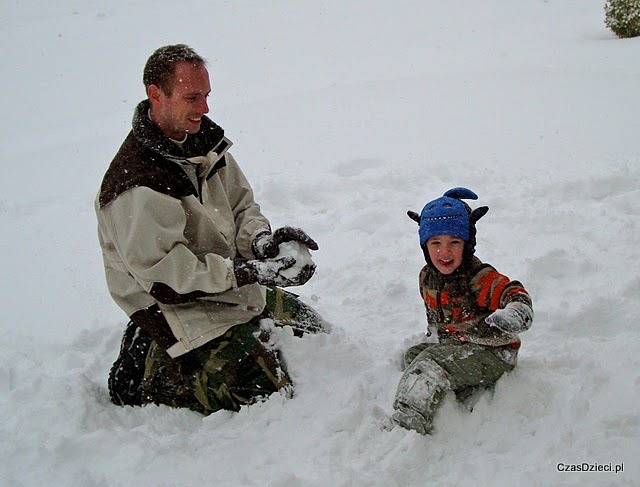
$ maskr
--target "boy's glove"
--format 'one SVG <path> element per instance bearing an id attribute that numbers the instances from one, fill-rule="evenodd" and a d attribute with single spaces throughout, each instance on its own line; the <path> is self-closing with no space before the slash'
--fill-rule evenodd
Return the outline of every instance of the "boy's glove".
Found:
<path id="1" fill-rule="evenodd" d="M 284 287 L 301 285 L 305 283 L 311 278 L 315 271 L 315 267 L 309 266 L 304 267 L 294 276 L 288 278 L 281 275 L 280 272 L 292 267 L 296 261 L 293 257 L 286 256 L 275 259 L 253 260 L 236 260 L 234 263 L 234 272 L 238 287 L 257 282 L 263 285 Z"/>
<path id="2" fill-rule="evenodd" d="M 318 250 L 318 244 L 302 230 L 294 227 L 285 226 L 277 229 L 272 234 L 268 232 L 264 232 L 256 237 L 252 245 L 255 256 L 260 259 L 277 257 L 279 251 L 279 245 L 284 242 L 295 241 L 299 242 L 307 247 L 311 250 Z"/>
<path id="3" fill-rule="evenodd" d="M 533 316 L 533 310 L 527 304 L 520 302 L 512 302 L 507 304 L 505 308 L 496 310 L 484 320 L 486 323 L 503 331 L 509 333 L 519 333 L 528 330 L 532 324 Z"/>

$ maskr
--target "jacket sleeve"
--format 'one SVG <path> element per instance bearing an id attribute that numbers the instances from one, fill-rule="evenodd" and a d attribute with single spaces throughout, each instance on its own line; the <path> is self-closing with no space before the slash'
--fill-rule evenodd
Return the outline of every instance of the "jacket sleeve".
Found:
<path id="1" fill-rule="evenodd" d="M 233 156 L 227 152 L 225 156 L 227 165 L 221 177 L 225 186 L 234 216 L 236 227 L 236 245 L 238 252 L 242 257 L 250 259 L 255 257 L 252 247 L 253 240 L 260 233 L 271 230 L 269 222 L 261 212 L 260 206 L 255 202 L 252 188 Z"/>
<path id="2" fill-rule="evenodd" d="M 472 286 L 476 293 L 477 297 L 477 304 L 482 307 L 493 311 L 503 308 L 510 302 L 522 302 L 532 307 L 531 299 L 528 293 L 522 284 L 518 281 L 513 281 L 490 266 L 486 266 L 475 276 L 472 282 Z"/>
<path id="3" fill-rule="evenodd" d="M 125 192 L 103 209 L 105 224 L 111 236 L 112 243 L 126 268 L 143 289 L 153 295 L 160 302 L 174 304 L 210 294 L 221 293 L 235 286 L 235 279 L 232 260 L 213 253 L 207 254 L 202 261 L 188 248 L 184 233 L 186 217 L 180 200 L 160 193 L 146 187 L 138 187 Z"/>

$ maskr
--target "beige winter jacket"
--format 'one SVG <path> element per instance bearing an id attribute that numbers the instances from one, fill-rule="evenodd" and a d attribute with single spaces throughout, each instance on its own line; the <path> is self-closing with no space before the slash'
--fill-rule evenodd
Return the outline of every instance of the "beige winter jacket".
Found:
<path id="1" fill-rule="evenodd" d="M 232 261 L 237 258 L 253 258 L 252 243 L 256 235 L 269 230 L 269 223 L 254 200 L 252 189 L 233 157 L 226 151 L 231 144 L 219 127 L 206 118 L 199 133 L 191 136 L 181 147 L 168 140 L 147 118 L 148 102 L 142 102 L 137 108 L 132 130 L 108 169 L 95 204 L 98 222 L 98 235 L 103 257 L 108 288 L 115 302 L 136 322 L 159 342 L 166 344 L 170 356 L 176 357 L 202 345 L 226 332 L 231 326 L 246 322 L 261 313 L 265 306 L 265 289 L 256 283 L 237 288 Z"/>

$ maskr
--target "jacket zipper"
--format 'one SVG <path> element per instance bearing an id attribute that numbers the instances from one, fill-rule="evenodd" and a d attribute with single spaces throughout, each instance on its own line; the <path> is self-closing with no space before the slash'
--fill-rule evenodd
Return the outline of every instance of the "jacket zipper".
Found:
<path id="1" fill-rule="evenodd" d="M 439 316 L 441 324 L 442 323 L 444 323 L 445 319 L 444 312 L 442 306 L 441 299 L 441 295 L 442 289 L 444 286 L 443 285 L 437 290 L 436 297 L 436 302 Z"/>

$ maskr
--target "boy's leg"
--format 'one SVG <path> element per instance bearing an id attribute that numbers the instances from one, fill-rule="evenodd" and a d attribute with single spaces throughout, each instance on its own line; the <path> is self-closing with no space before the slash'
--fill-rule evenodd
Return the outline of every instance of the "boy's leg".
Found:
<path id="1" fill-rule="evenodd" d="M 257 318 L 248 323 L 235 326 L 221 337 L 177 359 L 172 359 L 163 351 L 153 346 L 148 358 L 145 373 L 145 389 L 151 402 L 178 407 L 184 407 L 207 414 L 223 409 L 238 411 L 242 405 L 253 403 L 285 387 L 291 387 L 292 383 L 287 373 L 286 368 L 278 353 L 267 346 L 268 334 L 260 329 Z"/>
<path id="2" fill-rule="evenodd" d="M 277 287 L 267 287 L 267 305 L 265 311 L 273 318 L 275 326 L 291 326 L 296 336 L 301 336 L 305 333 L 329 333 L 331 328 L 329 324 L 312 308 L 300 300 L 297 295 Z"/>
<path id="3" fill-rule="evenodd" d="M 403 358 L 403 371 L 414 361 L 417 356 L 427 348 L 438 344 L 436 343 L 420 343 L 411 347 L 404 353 Z"/>
<path id="4" fill-rule="evenodd" d="M 454 349 L 449 353 L 445 349 L 442 355 L 434 351 L 434 360 L 440 364 L 447 372 L 451 384 L 451 388 L 456 395 L 456 399 L 460 402 L 464 402 L 471 398 L 476 392 L 493 388 L 496 382 L 503 374 L 512 370 L 517 362 L 517 350 L 506 347 L 491 347 L 467 343 L 462 345 L 463 349 L 458 351 Z M 451 345 L 454 347 L 459 345 Z"/>
<path id="5" fill-rule="evenodd" d="M 421 344 L 424 348 L 407 367 L 400 381 L 394 404 L 395 412 L 392 419 L 401 425 L 424 434 L 431 430 L 434 414 L 449 389 L 456 392 L 461 400 L 467 397 L 475 390 L 481 387 L 485 388 L 494 384 L 502 374 L 513 369 L 514 365 L 501 359 L 496 349 L 468 343 L 453 345 Z"/>
<path id="6" fill-rule="evenodd" d="M 450 384 L 445 371 L 434 361 L 429 358 L 420 359 L 420 354 L 405 370 L 399 382 L 393 407 L 395 411 L 392 417 L 392 421 L 407 429 L 412 429 L 421 434 L 428 434 L 432 429 L 433 417 L 440 403 L 450 388 Z"/>
<path id="7" fill-rule="evenodd" d="M 505 372 L 511 371 L 514 367 L 514 363 L 509 363 L 499 358 L 499 352 L 503 347 L 498 348 L 470 343 L 465 343 L 458 345 L 446 345 L 441 347 L 426 349 L 420 357 L 429 357 L 441 366 L 446 372 L 451 385 L 451 389 L 455 392 L 463 391 L 469 388 L 480 387 L 484 388 L 492 386 Z"/>

